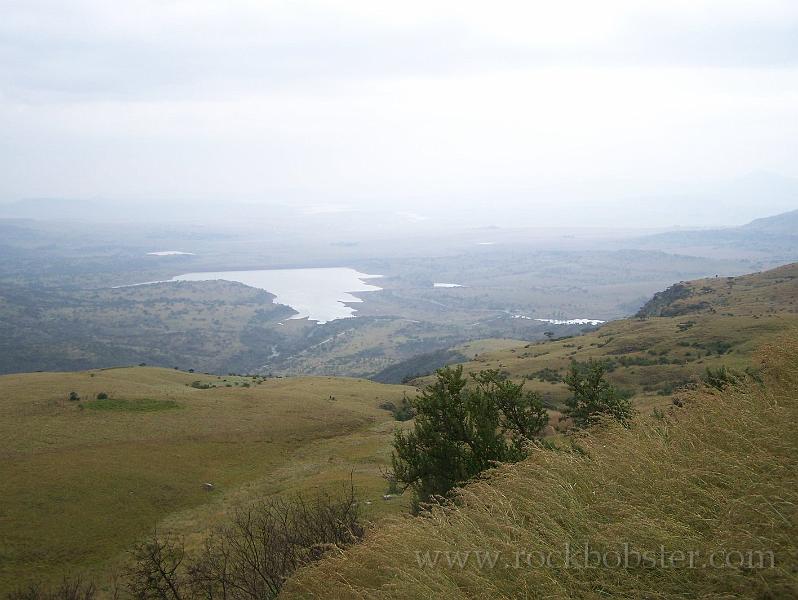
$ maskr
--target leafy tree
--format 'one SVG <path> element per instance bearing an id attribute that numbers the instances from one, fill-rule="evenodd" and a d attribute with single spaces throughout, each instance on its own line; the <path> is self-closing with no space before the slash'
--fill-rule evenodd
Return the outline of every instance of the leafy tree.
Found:
<path id="1" fill-rule="evenodd" d="M 626 426 L 633 415 L 633 411 L 630 400 L 605 379 L 606 366 L 601 362 L 592 359 L 586 363 L 572 362 L 569 372 L 564 379 L 572 395 L 566 402 L 565 414 L 571 418 L 576 426 L 582 428 L 590 426 L 602 415 L 611 417 L 616 419 Z"/>
<path id="2" fill-rule="evenodd" d="M 394 442 L 393 474 L 398 482 L 413 489 L 415 511 L 419 502 L 426 501 L 435 495 L 442 495 L 498 462 L 515 462 L 525 457 L 527 444 L 548 424 L 548 415 L 538 394 L 524 391 L 523 386 L 503 378 L 497 370 L 488 370 L 472 375 L 473 385 L 469 387 L 461 365 L 455 368 L 447 367 L 436 371 L 436 380 L 411 402 L 416 415 L 413 431 L 397 431 Z"/>

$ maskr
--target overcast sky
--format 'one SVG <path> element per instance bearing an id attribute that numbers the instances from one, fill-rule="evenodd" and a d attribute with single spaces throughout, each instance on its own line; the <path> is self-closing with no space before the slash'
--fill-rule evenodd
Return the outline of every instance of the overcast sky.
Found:
<path id="1" fill-rule="evenodd" d="M 763 171 L 798 178 L 798 3 L 794 0 L 534 1 L 274 1 L 0 0 L 0 201 L 31 197 L 103 198 L 112 201 L 141 198 L 300 203 L 319 211 L 366 206 L 397 206 L 413 219 L 426 207 L 451 208 L 461 202 L 492 210 L 503 207 L 545 215 L 572 214 L 590 204 L 618 214 L 637 206 L 622 198 L 647 198 L 653 203 L 685 186 L 706 186 Z M 690 220 L 690 201 L 674 200 L 663 216 L 668 224 Z M 716 219 L 729 222 L 749 216 L 745 211 Z"/>

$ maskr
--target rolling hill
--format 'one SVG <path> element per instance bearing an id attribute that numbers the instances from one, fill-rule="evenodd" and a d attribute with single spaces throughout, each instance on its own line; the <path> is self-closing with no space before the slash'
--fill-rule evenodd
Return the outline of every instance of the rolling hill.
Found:
<path id="1" fill-rule="evenodd" d="M 379 498 L 385 490 L 379 469 L 387 463 L 394 422 L 390 413 L 378 406 L 387 401 L 396 401 L 413 388 L 340 378 L 269 379 L 245 377 L 218 377 L 159 368 L 133 367 L 69 373 L 31 373 L 0 376 L 0 482 L 0 595 L 30 579 L 57 580 L 63 572 L 85 572 L 104 585 L 134 541 L 155 527 L 184 536 L 189 544 L 197 541 L 237 505 L 265 495 L 324 489 L 336 491 L 351 479 L 365 497 Z M 369 518 L 408 506 L 403 501 L 378 501 L 369 509 Z M 68 400 L 73 391 L 81 400 Z"/>
<path id="2" fill-rule="evenodd" d="M 612 383 L 634 395 L 634 403 L 644 410 L 668 404 L 673 393 L 681 387 L 692 385 L 707 368 L 725 365 L 741 370 L 752 365 L 753 352 L 761 345 L 788 331 L 798 330 L 798 264 L 793 263 L 768 271 L 732 278 L 716 277 L 679 283 L 656 295 L 632 318 L 609 322 L 595 331 L 578 336 L 531 344 L 518 343 L 500 350 L 484 352 L 463 365 L 467 373 L 489 368 L 498 369 L 515 380 L 527 380 L 526 386 L 541 393 L 550 408 L 557 410 L 568 396 L 568 390 L 561 380 L 571 361 L 601 360 L 606 366 Z"/>
<path id="3" fill-rule="evenodd" d="M 302 574 L 291 588 L 297 597 L 389 597 L 439 597 L 488 594 L 509 598 L 518 580 L 413 570 L 413 552 L 440 542 L 442 551 L 477 542 L 473 528 L 484 528 L 484 543 L 556 543 L 566 533 L 590 535 L 609 544 L 612 522 L 653 523 L 651 536 L 632 538 L 641 543 L 670 542 L 722 543 L 726 525 L 714 523 L 713 537 L 702 537 L 680 497 L 696 497 L 706 511 L 719 489 L 702 490 L 699 479 L 713 459 L 713 444 L 719 445 L 721 464 L 744 469 L 748 492 L 729 479 L 730 496 L 721 500 L 744 507 L 740 519 L 751 514 L 749 491 L 770 486 L 766 469 L 788 470 L 789 444 L 794 444 L 794 404 L 785 403 L 761 414 L 770 397 L 786 398 L 795 387 L 796 333 L 798 326 L 798 263 L 736 278 L 718 277 L 679 283 L 653 297 L 635 317 L 607 323 L 594 332 L 558 339 L 534 343 L 508 339 L 484 340 L 457 346 L 445 357 L 474 356 L 463 367 L 470 372 L 492 367 L 540 392 L 555 418 L 569 392 L 560 379 L 572 360 L 603 360 L 613 383 L 629 392 L 644 424 L 658 414 L 653 424 L 583 440 L 585 453 L 569 451 L 556 417 L 548 433 L 563 452 L 537 453 L 528 462 L 504 468 L 491 480 L 467 488 L 464 508 L 375 528 L 365 544 Z M 395 420 L 379 406 L 415 392 L 415 387 L 333 377 L 276 378 L 209 375 L 142 366 L 67 373 L 31 373 L 0 376 L 0 477 L 4 486 L 0 504 L 0 593 L 29 578 L 57 579 L 64 572 L 86 572 L 102 584 L 123 562 L 125 548 L 154 528 L 184 537 L 189 548 L 199 545 L 210 528 L 227 520 L 233 507 L 267 495 L 339 487 L 351 478 L 365 499 L 378 498 L 386 487 L 380 471 L 388 462 Z M 776 341 L 787 349 L 766 351 L 765 390 L 729 391 L 721 400 L 694 389 L 705 367 L 758 368 L 757 349 Z M 369 503 L 367 519 L 407 510 L 406 498 Z M 584 591 L 585 581 L 567 572 L 549 580 L 553 596 L 560 589 Z M 661 421 L 663 410 L 675 402 L 690 409 Z M 743 449 L 724 446 L 722 432 L 743 441 Z M 742 449 L 762 458 L 761 470 L 743 459 Z M 620 579 L 600 583 L 613 593 L 620 591 Z M 692 465 L 688 447 L 696 449 L 702 462 Z M 664 508 L 669 519 L 660 524 L 653 516 Z M 599 489 L 595 515 L 588 500 Z M 673 487 L 668 478 L 685 479 L 684 487 Z M 332 580 L 340 585 L 333 594 L 325 585 Z M 411 372 L 425 367 L 415 363 L 403 366 Z M 527 532 L 516 518 L 527 524 L 541 522 Z M 762 541 L 765 530 L 756 530 L 753 541 Z M 502 538 L 498 532 L 516 532 L 517 538 Z M 779 570 L 779 586 L 790 579 Z M 627 472 L 638 483 L 626 485 Z M 655 585 L 641 575 L 642 586 Z M 678 538 L 683 529 L 694 537 Z M 784 548 L 783 535 L 773 537 Z M 788 519 L 785 536 L 795 522 Z"/>
<path id="4" fill-rule="evenodd" d="M 743 257 L 759 260 L 770 266 L 798 259 L 798 209 L 787 212 L 754 220 L 742 226 L 717 229 L 709 229 L 665 232 L 633 240 L 636 248 L 652 248 L 692 255 L 718 258 Z"/>

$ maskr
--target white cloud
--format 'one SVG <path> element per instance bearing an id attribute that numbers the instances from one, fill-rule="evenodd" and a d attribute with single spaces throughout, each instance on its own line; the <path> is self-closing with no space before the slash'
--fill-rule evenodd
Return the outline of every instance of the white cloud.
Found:
<path id="1" fill-rule="evenodd" d="M 408 196 L 422 203 L 462 197 L 488 197 L 499 189 L 506 197 L 575 180 L 605 182 L 596 199 L 616 191 L 618 180 L 649 188 L 664 180 L 726 178 L 759 168 L 798 176 L 798 49 L 798 3 L 770 1 L 673 0 L 666 2 L 454 2 L 190 1 L 114 3 L 96 0 L 30 1 L 0 8 L 0 200 L 26 196 L 175 196 L 273 198 L 286 190 L 312 207 L 395 201 Z"/>

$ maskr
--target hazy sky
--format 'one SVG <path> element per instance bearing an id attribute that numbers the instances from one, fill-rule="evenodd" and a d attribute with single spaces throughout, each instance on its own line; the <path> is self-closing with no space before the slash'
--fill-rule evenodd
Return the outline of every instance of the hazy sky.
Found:
<path id="1" fill-rule="evenodd" d="M 268 202 L 300 202 L 319 208 L 394 204 L 399 208 L 448 207 L 461 200 L 485 207 L 505 206 L 551 214 L 603 203 L 620 211 L 635 207 L 613 198 L 674 193 L 678 185 L 734 179 L 759 170 L 798 177 L 798 2 L 792 0 L 545 1 L 339 1 L 195 0 L 178 1 L 48 0 L 0 0 L 0 201 L 27 197 L 237 199 Z M 666 211 L 671 223 L 687 219 L 689 204 L 676 201 Z"/>

